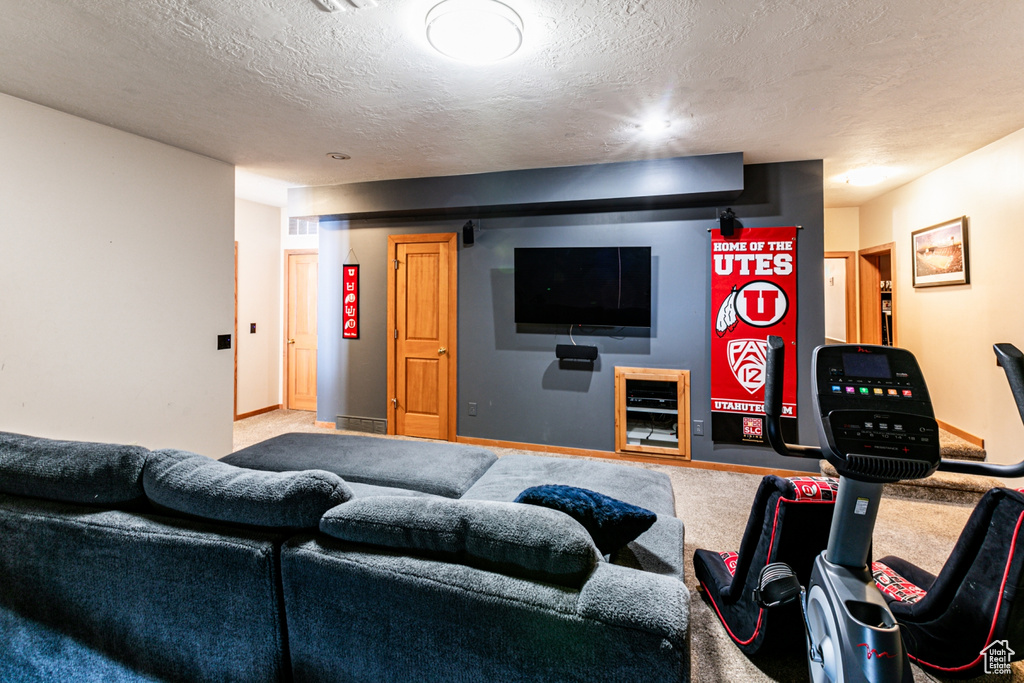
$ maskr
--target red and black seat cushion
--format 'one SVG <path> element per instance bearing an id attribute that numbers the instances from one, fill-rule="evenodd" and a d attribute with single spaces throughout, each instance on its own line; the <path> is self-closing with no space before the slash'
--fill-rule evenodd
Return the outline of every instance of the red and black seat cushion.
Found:
<path id="1" fill-rule="evenodd" d="M 696 551 L 694 557 L 695 574 L 704 595 L 734 642 L 747 654 L 755 654 L 768 642 L 776 646 L 797 645 L 802 642 L 804 630 L 798 604 L 792 604 L 764 611 L 753 601 L 752 594 L 762 567 L 771 562 L 781 561 L 789 563 L 802 583 L 807 584 L 815 557 L 826 548 L 838 484 L 837 480 L 821 477 L 799 477 L 788 480 L 769 474 L 763 478 L 754 499 L 739 550 L 735 552 Z"/>
<path id="2" fill-rule="evenodd" d="M 872 566 L 884 565 L 888 572 L 880 577 L 876 572 L 876 581 L 900 626 L 909 656 L 923 668 L 947 677 L 974 677 L 984 672 L 985 652 L 992 643 L 1003 640 L 1014 653 L 1012 660 L 1024 659 L 1024 610 L 1017 596 L 1024 588 L 1024 493 L 997 487 L 986 493 L 975 508 L 946 563 L 936 577 L 904 559 L 891 556 L 882 558 Z"/>

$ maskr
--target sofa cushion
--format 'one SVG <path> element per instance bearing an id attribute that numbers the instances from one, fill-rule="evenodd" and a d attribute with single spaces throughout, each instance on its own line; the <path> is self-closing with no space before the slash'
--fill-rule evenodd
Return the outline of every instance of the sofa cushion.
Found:
<path id="1" fill-rule="evenodd" d="M 468 499 L 513 501 L 524 489 L 534 486 L 556 484 L 585 488 L 651 510 L 661 518 L 675 516 L 675 501 L 671 480 L 665 473 L 641 467 L 586 458 L 567 458 L 519 453 L 513 453 L 503 457 L 485 472 L 461 498 Z"/>
<path id="2" fill-rule="evenodd" d="M 313 470 L 280 473 L 249 470 L 183 451 L 161 450 L 153 453 L 144 471 L 143 482 L 146 495 L 154 505 L 194 517 L 266 528 L 315 528 L 324 512 L 350 499 L 353 492 L 340 477 L 328 472 Z"/>
<path id="3" fill-rule="evenodd" d="M 496 463 L 463 495 L 462 500 L 513 501 L 527 487 L 549 484 L 559 484 L 586 488 L 650 510 L 659 516 L 650 529 L 609 557 L 611 563 L 682 578 L 685 572 L 683 549 L 684 531 L 682 521 L 675 517 L 674 495 L 671 480 L 665 473 L 642 467 L 594 460 L 589 458 L 566 458 L 515 453 L 504 456 Z"/>
<path id="4" fill-rule="evenodd" d="M 530 504 L 561 511 L 576 519 L 590 534 L 602 554 L 609 554 L 631 542 L 651 527 L 657 519 L 657 515 L 651 511 L 584 488 L 562 485 L 542 485 L 528 488 L 519 494 L 514 502 Z"/>
<path id="5" fill-rule="evenodd" d="M 328 511 L 319 525 L 324 533 L 346 541 L 420 552 L 430 557 L 456 562 L 509 575 L 579 587 L 600 560 L 598 551 L 587 531 L 577 522 L 563 513 L 541 507 L 500 502 L 453 500 L 442 498 L 370 497 L 353 500 Z"/>
<path id="6" fill-rule="evenodd" d="M 318 469 L 333 472 L 347 481 L 420 491 L 457 499 L 498 459 L 493 452 L 479 447 L 455 443 L 336 434 L 290 433 L 277 436 L 224 457 L 221 462 L 258 470 L 283 471 Z"/>
<path id="7" fill-rule="evenodd" d="M 72 441 L 61 441 L 0 432 L 0 493 L 72 503 L 106 506 L 117 506 L 142 502 L 144 498 L 142 479 L 143 468 L 149 451 L 143 447 Z"/>

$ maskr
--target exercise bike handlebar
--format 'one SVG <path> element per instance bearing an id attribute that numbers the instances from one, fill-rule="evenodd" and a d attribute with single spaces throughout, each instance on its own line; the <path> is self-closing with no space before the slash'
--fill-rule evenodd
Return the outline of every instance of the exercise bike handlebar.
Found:
<path id="1" fill-rule="evenodd" d="M 1008 343 L 998 343 L 993 346 L 997 364 L 1003 368 L 1021 419 L 1024 423 L 1024 354 L 1013 345 Z M 939 465 L 939 470 L 957 473 L 1011 478 L 1024 476 L 1024 460 L 1012 465 L 1004 465 L 989 463 L 952 460 L 942 459 Z"/>
<path id="2" fill-rule="evenodd" d="M 766 373 L 764 404 L 766 428 L 768 442 L 777 453 L 787 456 L 819 459 L 823 457 L 823 452 L 820 448 L 801 445 L 786 444 L 782 436 L 781 424 L 784 378 L 785 341 L 780 337 L 771 335 L 767 338 Z"/>
<path id="3" fill-rule="evenodd" d="M 769 444 L 779 454 L 793 457 L 814 458 L 824 457 L 821 448 L 785 443 L 781 433 L 782 391 L 784 377 L 785 343 L 782 338 L 772 335 L 767 338 L 766 371 L 764 406 L 766 417 L 766 431 Z M 993 346 L 998 365 L 1004 370 L 1020 416 L 1024 423 L 1024 355 L 1013 344 L 1000 343 Z M 966 474 L 1012 478 L 1024 476 L 1024 459 L 1012 465 L 941 459 L 938 469 L 943 471 Z"/>

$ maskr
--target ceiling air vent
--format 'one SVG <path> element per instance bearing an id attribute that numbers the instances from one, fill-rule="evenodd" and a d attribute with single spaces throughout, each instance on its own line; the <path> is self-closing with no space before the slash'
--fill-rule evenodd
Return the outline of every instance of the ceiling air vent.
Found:
<path id="1" fill-rule="evenodd" d="M 289 219 L 289 224 L 288 235 L 314 235 L 318 234 L 318 224 L 319 220 L 316 215 L 311 217 L 293 217 Z"/>

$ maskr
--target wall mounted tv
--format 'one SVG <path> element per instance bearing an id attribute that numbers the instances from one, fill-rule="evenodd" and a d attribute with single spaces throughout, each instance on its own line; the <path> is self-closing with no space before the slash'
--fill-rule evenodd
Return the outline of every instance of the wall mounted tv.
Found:
<path id="1" fill-rule="evenodd" d="M 515 276 L 515 320 L 516 324 L 574 325 L 612 327 L 651 327 L 651 247 L 561 247 L 557 248 L 516 248 L 514 254 Z"/>

